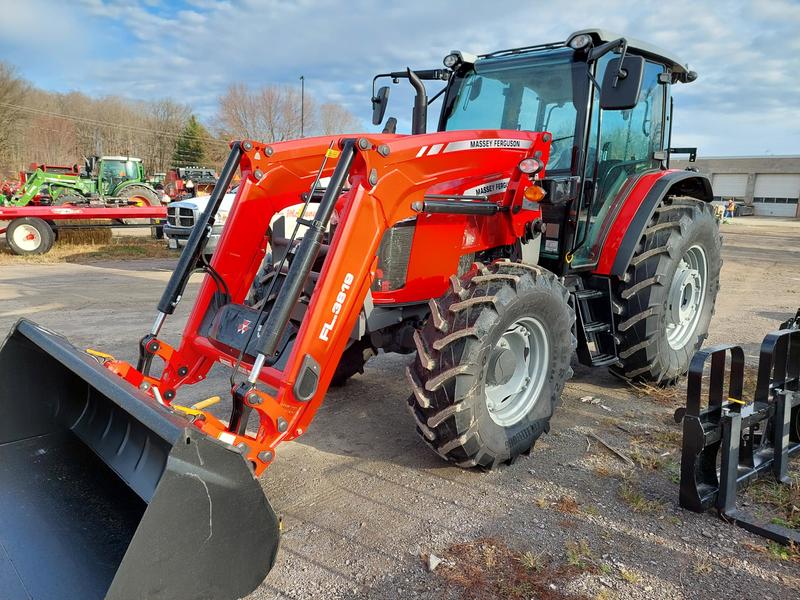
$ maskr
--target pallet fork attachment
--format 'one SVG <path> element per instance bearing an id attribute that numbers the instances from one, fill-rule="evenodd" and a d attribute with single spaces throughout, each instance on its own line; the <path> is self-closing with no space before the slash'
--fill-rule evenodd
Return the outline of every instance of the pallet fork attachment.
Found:
<path id="1" fill-rule="evenodd" d="M 744 351 L 740 345 L 719 345 L 698 352 L 692 360 L 688 377 L 687 406 L 676 411 L 675 420 L 683 423 L 683 436 L 680 490 L 680 506 L 697 513 L 715 507 L 720 516 L 751 532 L 783 544 L 800 543 L 800 532 L 774 524 L 762 522 L 737 507 L 736 495 L 739 488 L 761 476 L 773 476 L 777 482 L 788 484 L 788 459 L 800 451 L 800 329 L 792 328 L 768 334 L 761 345 L 756 386 L 752 403 L 743 399 L 744 371 Z M 701 408 L 704 366 L 710 360 L 707 408 Z M 728 386 L 725 394 L 726 359 L 729 355 Z"/>
<path id="2" fill-rule="evenodd" d="M 275 561 L 279 537 L 279 521 L 239 450 L 205 435 L 179 414 L 126 384 L 89 355 L 74 348 L 61 337 L 24 319 L 18 322 L 0 350 L 0 514 L 0 596 L 7 600 L 114 599 L 146 598 L 183 599 L 242 597 L 260 584 Z"/>

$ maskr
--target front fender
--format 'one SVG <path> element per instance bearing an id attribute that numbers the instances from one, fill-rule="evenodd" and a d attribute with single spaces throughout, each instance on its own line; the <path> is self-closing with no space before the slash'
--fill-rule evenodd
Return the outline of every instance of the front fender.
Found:
<path id="1" fill-rule="evenodd" d="M 645 175 L 632 187 L 607 235 L 595 270 L 595 274 L 623 276 L 636 250 L 637 245 L 656 209 L 667 195 L 677 195 L 694 197 L 709 203 L 714 199 L 711 184 L 707 176 L 696 171 L 676 170 L 668 170 Z"/>

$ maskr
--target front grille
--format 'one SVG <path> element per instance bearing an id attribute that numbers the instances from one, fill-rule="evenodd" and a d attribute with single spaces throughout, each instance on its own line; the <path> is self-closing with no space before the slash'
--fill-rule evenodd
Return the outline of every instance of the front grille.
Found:
<path id="1" fill-rule="evenodd" d="M 404 287 L 406 280 L 412 243 L 416 224 L 415 219 L 402 222 L 387 230 L 382 239 L 378 252 L 378 268 L 375 279 L 372 285 L 372 290 L 379 292 L 388 292 Z"/>
<path id="2" fill-rule="evenodd" d="M 167 221 L 169 225 L 179 227 L 185 227 L 190 228 L 194 226 L 195 220 L 194 210 L 190 208 L 169 206 L 167 208 Z"/>

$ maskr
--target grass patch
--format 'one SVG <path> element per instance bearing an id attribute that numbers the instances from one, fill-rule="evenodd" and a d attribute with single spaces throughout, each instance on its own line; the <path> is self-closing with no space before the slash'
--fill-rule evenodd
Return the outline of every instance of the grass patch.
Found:
<path id="1" fill-rule="evenodd" d="M 441 554 L 445 561 L 434 573 L 443 578 L 449 587 L 454 588 L 464 600 L 491 600 L 501 598 L 505 600 L 528 600 L 533 597 L 542 600 L 565 600 L 576 597 L 563 591 L 565 583 L 581 574 L 583 570 L 576 566 L 561 563 L 544 554 L 536 554 L 530 551 L 520 552 L 511 549 L 497 539 L 483 538 L 472 542 L 450 546 Z"/>
<path id="2" fill-rule="evenodd" d="M 769 541 L 766 546 L 758 545 L 750 543 L 744 543 L 745 547 L 752 551 L 765 555 L 774 560 L 795 562 L 800 564 L 800 547 L 792 542 L 787 547 L 774 541 Z"/>
<path id="3" fill-rule="evenodd" d="M 125 236 L 111 238 L 107 243 L 84 242 L 78 243 L 65 243 L 60 239 L 47 254 L 20 256 L 12 254 L 5 244 L 0 250 L 0 265 L 74 263 L 87 263 L 103 260 L 124 260 L 154 258 L 178 258 L 178 253 L 166 247 L 166 242 L 162 240 L 157 240 L 147 237 Z"/>
<path id="4" fill-rule="evenodd" d="M 654 385 L 644 382 L 638 382 L 628 381 L 629 386 L 639 398 L 646 398 L 651 399 L 657 403 L 668 406 L 674 406 L 686 403 L 686 392 L 684 388 L 680 386 L 673 386 L 665 387 Z"/>
<path id="5" fill-rule="evenodd" d="M 771 540 L 766 547 L 768 555 L 777 560 L 786 561 L 800 562 L 800 549 L 796 544 L 792 544 L 785 546 Z"/>
<path id="6" fill-rule="evenodd" d="M 629 456 L 636 464 L 636 465 L 645 470 L 657 471 L 663 467 L 664 461 L 658 454 L 654 452 L 637 445 L 630 451 Z"/>
<path id="7" fill-rule="evenodd" d="M 620 575 L 623 581 L 631 584 L 635 584 L 641 581 L 641 577 L 634 571 L 622 568 L 620 570 Z"/>
<path id="8" fill-rule="evenodd" d="M 771 513 L 778 513 L 771 519 L 771 523 L 794 529 L 800 529 L 800 475 L 796 472 L 790 472 L 791 483 L 780 483 L 771 478 L 758 479 L 746 488 L 744 492 L 745 499 L 754 505 L 761 507 Z"/>
<path id="9" fill-rule="evenodd" d="M 651 513 L 663 511 L 664 506 L 661 502 L 646 498 L 638 488 L 634 482 L 630 481 L 623 481 L 620 486 L 619 491 L 619 495 L 622 501 L 630 507 L 635 513 Z"/>
<path id="10" fill-rule="evenodd" d="M 596 566 L 594 557 L 589 546 L 588 541 L 584 540 L 567 543 L 565 552 L 567 564 L 582 571 L 594 570 Z"/>
<path id="11" fill-rule="evenodd" d="M 698 575 L 710 573 L 713 569 L 713 564 L 711 560 L 707 557 L 702 557 L 694 563 L 692 568 L 694 574 Z"/>

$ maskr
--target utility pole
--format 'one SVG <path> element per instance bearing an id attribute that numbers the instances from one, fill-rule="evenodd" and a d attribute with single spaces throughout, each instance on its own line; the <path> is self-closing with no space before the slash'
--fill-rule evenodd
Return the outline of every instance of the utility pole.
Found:
<path id="1" fill-rule="evenodd" d="M 301 88 L 301 127 L 300 138 L 304 137 L 304 76 L 300 76 Z"/>

